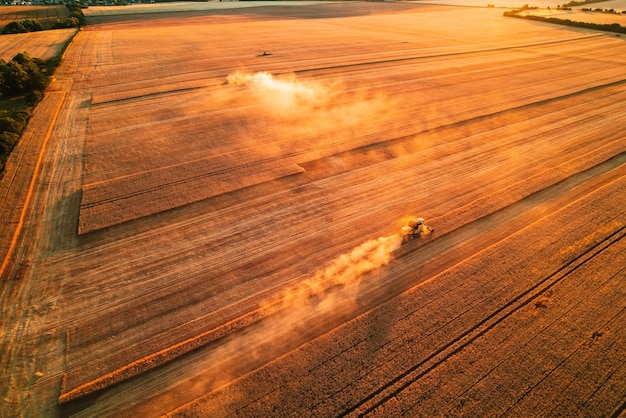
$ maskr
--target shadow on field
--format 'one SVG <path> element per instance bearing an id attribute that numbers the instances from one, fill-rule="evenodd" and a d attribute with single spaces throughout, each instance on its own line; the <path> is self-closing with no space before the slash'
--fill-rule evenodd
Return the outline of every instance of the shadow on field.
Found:
<path id="1" fill-rule="evenodd" d="M 389 342 L 388 338 L 391 332 L 392 325 L 400 320 L 397 316 L 400 309 L 401 298 L 396 297 L 414 286 L 416 282 L 424 280 L 422 276 L 424 269 L 423 264 L 413 270 L 410 275 L 394 275 L 390 266 L 382 266 L 376 275 L 376 283 L 369 284 L 362 286 L 357 297 L 358 313 L 366 312 L 370 309 L 365 348 L 368 360 L 375 357 L 378 352 Z M 368 280 L 364 280 L 361 284 L 366 284 Z"/>
<path id="2" fill-rule="evenodd" d="M 54 218 L 48 222 L 48 226 L 50 235 L 48 251 L 52 255 L 75 247 L 78 243 L 78 234 L 77 236 L 79 217 L 79 210 L 82 197 L 82 189 L 62 197 L 55 203 L 51 216 Z"/>

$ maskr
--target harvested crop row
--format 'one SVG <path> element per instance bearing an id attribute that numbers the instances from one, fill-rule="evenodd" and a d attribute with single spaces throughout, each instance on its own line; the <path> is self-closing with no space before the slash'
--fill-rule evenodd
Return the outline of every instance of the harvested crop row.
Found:
<path id="1" fill-rule="evenodd" d="M 186 171 L 190 165 L 176 166 L 177 170 L 168 170 L 165 176 L 160 176 L 160 172 L 152 172 L 147 175 L 130 177 L 107 185 L 83 189 L 83 201 L 78 232 L 81 234 L 142 217 L 223 194 L 261 183 L 304 172 L 300 166 L 286 161 L 275 161 L 252 163 L 243 166 L 235 165 L 225 166 L 221 171 L 211 171 L 211 165 L 205 160 L 193 165 L 201 171 Z M 150 177 L 158 178 L 158 187 L 150 187 Z M 104 195 L 105 199 L 98 199 L 97 195 Z M 149 205 L 144 205 L 148 201 L 153 203 Z M 184 183 L 184 189 L 179 188 Z"/>

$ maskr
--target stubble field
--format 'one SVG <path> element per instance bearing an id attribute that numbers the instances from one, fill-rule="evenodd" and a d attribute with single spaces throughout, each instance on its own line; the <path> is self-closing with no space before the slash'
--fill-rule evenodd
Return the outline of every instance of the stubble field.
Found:
<path id="1" fill-rule="evenodd" d="M 619 416 L 626 406 L 625 285 L 626 181 L 625 42 L 614 36 L 504 18 L 498 10 L 391 3 L 329 3 L 191 11 L 174 17 L 164 12 L 102 16 L 76 36 L 57 73 L 50 97 L 62 98 L 33 198 L 31 220 L 4 274 L 2 364 L 11 380 L 1 394 L 8 410 L 66 416 L 178 416 L 363 415 L 570 415 Z M 424 216 L 435 234 L 400 246 L 396 232 L 410 214 Z"/>
<path id="2" fill-rule="evenodd" d="M 20 34 L 7 34 L 0 36 L 0 58 L 6 61 L 10 60 L 19 53 L 26 52 L 32 57 L 46 60 L 58 56 L 65 46 L 77 31 L 74 27 L 69 29 L 60 29 Z"/>

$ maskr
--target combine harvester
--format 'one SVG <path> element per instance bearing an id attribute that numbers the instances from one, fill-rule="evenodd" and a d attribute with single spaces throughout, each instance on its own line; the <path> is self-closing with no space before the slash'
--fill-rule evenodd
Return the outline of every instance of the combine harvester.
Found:
<path id="1" fill-rule="evenodd" d="M 402 242 L 403 244 L 423 236 L 429 235 L 434 232 L 433 228 L 425 224 L 425 220 L 420 217 L 408 221 L 407 225 L 402 227 L 400 231 L 400 235 L 402 238 Z"/>

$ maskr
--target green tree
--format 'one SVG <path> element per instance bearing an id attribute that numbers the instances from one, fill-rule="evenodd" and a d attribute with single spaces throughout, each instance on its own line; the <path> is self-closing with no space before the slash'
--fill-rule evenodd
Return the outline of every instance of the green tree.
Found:
<path id="1" fill-rule="evenodd" d="M 27 30 L 21 22 L 14 22 L 16 21 L 8 23 L 4 28 L 3 31 L 4 34 L 8 34 L 25 33 L 29 31 Z"/>
<path id="2" fill-rule="evenodd" d="M 26 20 L 20 23 L 30 32 L 40 31 L 44 30 L 41 24 L 38 20 L 34 20 L 30 19 L 32 20 Z"/>

